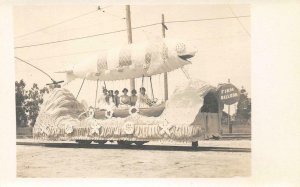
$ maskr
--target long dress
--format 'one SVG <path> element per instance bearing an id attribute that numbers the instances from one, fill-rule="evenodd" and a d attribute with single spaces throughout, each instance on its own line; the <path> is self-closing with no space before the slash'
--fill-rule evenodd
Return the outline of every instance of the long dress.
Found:
<path id="1" fill-rule="evenodd" d="M 106 109 L 107 110 L 112 110 L 116 108 L 114 101 L 114 97 L 113 96 L 109 96 L 108 99 L 108 103 Z"/>
<path id="2" fill-rule="evenodd" d="M 122 95 L 120 98 L 120 102 L 119 107 L 122 108 L 128 108 L 130 105 L 130 97 L 127 95 Z"/>
<path id="3" fill-rule="evenodd" d="M 114 102 L 116 107 L 119 107 L 120 103 L 120 97 L 116 95 L 114 97 Z"/>
<path id="4" fill-rule="evenodd" d="M 140 108 L 148 108 L 150 107 L 150 103 L 151 101 L 146 93 L 145 95 L 139 94 L 137 100 L 136 106 Z"/>
<path id="5" fill-rule="evenodd" d="M 102 94 L 99 96 L 98 103 L 99 109 L 107 109 L 108 105 L 107 99 L 107 95 Z"/>
<path id="6" fill-rule="evenodd" d="M 134 95 L 130 96 L 130 104 L 131 106 L 135 106 L 137 102 L 137 96 L 136 95 L 132 96 Z"/>

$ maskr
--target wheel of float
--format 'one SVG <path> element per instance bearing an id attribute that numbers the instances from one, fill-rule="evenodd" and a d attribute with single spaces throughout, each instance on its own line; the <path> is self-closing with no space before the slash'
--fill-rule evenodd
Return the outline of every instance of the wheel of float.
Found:
<path id="1" fill-rule="evenodd" d="M 117 144 L 123 146 L 128 146 L 132 144 L 133 142 L 121 140 L 117 141 Z"/>
<path id="2" fill-rule="evenodd" d="M 97 143 L 101 145 L 104 145 L 107 141 L 108 140 L 98 140 L 93 142 Z"/>
<path id="3" fill-rule="evenodd" d="M 87 145 L 92 143 L 92 141 L 90 140 L 76 140 L 76 141 L 78 144 Z"/>
<path id="4" fill-rule="evenodd" d="M 139 112 L 139 109 L 135 106 L 133 106 L 129 108 L 129 114 L 131 115 Z"/>
<path id="5" fill-rule="evenodd" d="M 106 118 L 110 119 L 111 117 L 112 119 L 113 114 L 113 110 L 106 110 L 105 113 Z"/>
<path id="6" fill-rule="evenodd" d="M 124 141 L 122 140 L 120 140 L 116 142 L 118 143 L 116 144 L 120 145 L 124 145 Z"/>
<path id="7" fill-rule="evenodd" d="M 138 146 L 141 146 L 148 142 L 149 141 L 138 141 L 134 143 Z"/>
<path id="8" fill-rule="evenodd" d="M 194 148 L 194 149 L 198 147 L 198 141 L 194 141 L 196 142 L 192 142 L 192 148 Z"/>

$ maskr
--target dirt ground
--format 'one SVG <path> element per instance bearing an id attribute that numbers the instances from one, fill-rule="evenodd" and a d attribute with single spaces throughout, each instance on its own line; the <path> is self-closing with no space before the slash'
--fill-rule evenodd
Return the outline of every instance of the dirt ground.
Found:
<path id="1" fill-rule="evenodd" d="M 141 148 L 134 146 L 127 148 L 123 148 L 115 144 L 110 143 L 100 146 L 97 144 L 92 144 L 88 146 L 83 146 L 68 142 L 60 143 L 47 143 L 41 146 L 36 144 L 21 145 L 17 143 L 17 177 L 39 177 L 43 178 L 78 177 L 82 178 L 91 177 L 155 177 L 218 177 L 251 176 L 251 140 L 229 140 L 227 141 L 205 141 L 199 142 L 199 148 L 195 150 L 192 149 L 190 144 L 160 143 L 150 142 Z"/>

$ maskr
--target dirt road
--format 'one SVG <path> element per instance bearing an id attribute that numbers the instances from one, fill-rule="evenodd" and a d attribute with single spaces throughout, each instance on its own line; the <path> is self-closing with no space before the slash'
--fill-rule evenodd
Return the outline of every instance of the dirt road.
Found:
<path id="1" fill-rule="evenodd" d="M 17 145 L 17 177 L 58 177 L 153 177 L 220 177 L 251 176 L 251 152 L 249 140 L 235 141 L 207 141 L 199 142 L 200 147 L 196 150 L 192 150 L 190 144 L 176 144 L 148 143 L 142 148 L 133 147 L 127 148 L 122 148 L 114 144 L 109 144 L 102 146 L 95 144 L 89 146 L 81 147 L 75 144 L 68 143 L 58 144 L 46 144 L 43 146 Z"/>

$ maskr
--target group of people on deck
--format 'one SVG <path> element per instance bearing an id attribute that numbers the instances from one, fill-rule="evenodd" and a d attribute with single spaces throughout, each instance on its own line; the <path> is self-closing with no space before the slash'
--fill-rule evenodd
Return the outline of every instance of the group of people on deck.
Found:
<path id="1" fill-rule="evenodd" d="M 124 88 L 122 91 L 123 94 L 119 96 L 119 92 L 118 90 L 112 91 L 114 90 L 108 90 L 105 88 L 103 88 L 103 94 L 98 100 L 99 108 L 106 109 L 111 108 L 109 109 L 118 108 L 128 108 L 132 106 L 135 106 L 139 108 L 146 108 L 152 105 L 152 101 L 149 98 L 146 93 L 146 89 L 143 87 L 140 88 L 140 92 L 137 96 L 137 92 L 134 88 L 131 92 L 131 94 L 129 97 L 128 93 L 128 89 Z"/>

